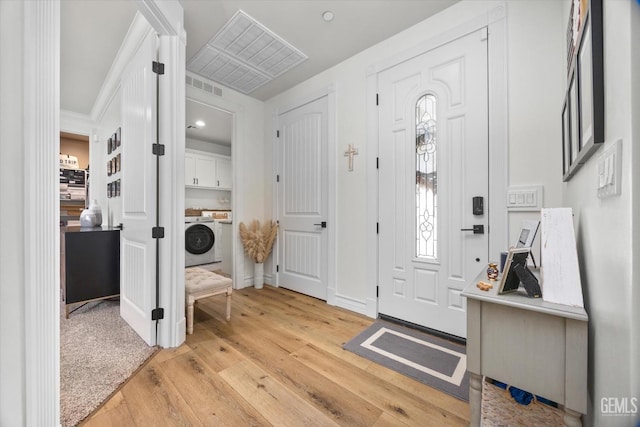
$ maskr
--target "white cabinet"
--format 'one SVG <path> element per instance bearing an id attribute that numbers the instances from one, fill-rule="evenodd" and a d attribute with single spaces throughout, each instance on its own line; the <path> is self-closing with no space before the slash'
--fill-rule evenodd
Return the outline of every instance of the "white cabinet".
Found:
<path id="1" fill-rule="evenodd" d="M 204 152 L 185 151 L 185 187 L 192 187 L 230 190 L 232 186 L 231 161 L 229 157 L 212 154 Z"/>
<path id="2" fill-rule="evenodd" d="M 232 166 L 231 159 L 218 158 L 216 163 L 217 181 L 217 187 L 224 189 L 232 189 Z"/>

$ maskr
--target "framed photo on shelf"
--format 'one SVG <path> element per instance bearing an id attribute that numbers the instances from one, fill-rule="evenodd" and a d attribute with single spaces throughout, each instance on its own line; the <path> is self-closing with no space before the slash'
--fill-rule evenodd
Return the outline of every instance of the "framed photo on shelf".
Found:
<path id="1" fill-rule="evenodd" d="M 571 9 L 567 31 L 568 65 L 567 95 L 562 110 L 563 132 L 563 180 L 567 182 L 604 142 L 604 85 L 603 42 L 603 0 L 572 0 Z M 567 142 L 569 146 L 569 156 L 567 162 Z M 565 124 L 568 116 L 569 129 Z"/>
<path id="2" fill-rule="evenodd" d="M 499 294 L 513 292 L 517 291 L 520 285 L 520 280 L 515 271 L 515 267 L 519 265 L 523 267 L 526 267 L 528 255 L 531 249 L 530 247 L 523 247 L 519 248 L 511 248 L 508 253 L 503 272 L 497 292 Z"/>
<path id="3" fill-rule="evenodd" d="M 119 152 L 116 157 L 117 161 L 116 160 L 117 166 L 117 172 L 120 172 L 121 168 L 121 155 Z"/>
<path id="4" fill-rule="evenodd" d="M 107 154 L 111 154 L 112 150 L 112 138 L 109 138 L 107 141 Z"/>
<path id="5" fill-rule="evenodd" d="M 116 137 L 116 147 L 120 147 L 121 143 L 121 129 L 119 126 L 115 133 Z"/>

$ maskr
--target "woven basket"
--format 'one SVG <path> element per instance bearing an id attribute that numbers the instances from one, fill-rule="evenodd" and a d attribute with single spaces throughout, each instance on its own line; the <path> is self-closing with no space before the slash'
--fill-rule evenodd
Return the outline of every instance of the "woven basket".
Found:
<path id="1" fill-rule="evenodd" d="M 483 383 L 481 412 L 482 416 L 481 425 L 485 427 L 511 426 L 524 427 L 557 426 L 563 426 L 563 411 L 557 408 L 539 402 L 536 398 L 528 405 L 522 405 L 514 400 L 508 390 L 503 389 L 485 380 Z"/>

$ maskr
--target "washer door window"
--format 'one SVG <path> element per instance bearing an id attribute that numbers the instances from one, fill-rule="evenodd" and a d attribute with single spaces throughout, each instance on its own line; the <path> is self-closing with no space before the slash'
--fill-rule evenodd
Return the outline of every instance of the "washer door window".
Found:
<path id="1" fill-rule="evenodd" d="M 197 224 L 187 228 L 185 234 L 185 247 L 188 252 L 195 255 L 203 254 L 209 251 L 214 246 L 215 238 L 214 234 L 210 227 L 208 227 L 202 224 Z"/>

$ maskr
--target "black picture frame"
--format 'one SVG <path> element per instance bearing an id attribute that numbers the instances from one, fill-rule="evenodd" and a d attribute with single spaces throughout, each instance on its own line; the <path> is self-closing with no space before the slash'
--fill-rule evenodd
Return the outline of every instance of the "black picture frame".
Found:
<path id="1" fill-rule="evenodd" d="M 567 92 L 562 110 L 563 130 L 563 159 L 566 159 L 566 145 L 569 141 L 571 157 L 568 162 L 563 161 L 563 181 L 568 181 L 577 171 L 604 143 L 604 75 L 603 52 L 603 15 L 602 0 L 587 0 L 580 2 L 581 8 L 578 14 L 570 13 L 569 28 L 578 28 L 578 32 L 570 38 L 568 33 L 568 75 Z M 565 130 L 565 123 L 567 110 L 571 121 L 577 117 L 577 128 L 574 134 L 571 130 L 567 136 Z M 575 10 L 573 2 L 571 9 Z"/>
<path id="2" fill-rule="evenodd" d="M 521 248 L 511 248 L 508 253 L 503 272 L 498 289 L 498 294 L 508 293 L 517 291 L 520 285 L 520 279 L 515 271 L 515 267 L 519 265 L 526 268 L 528 255 L 531 249 L 530 247 L 523 247 Z"/>

